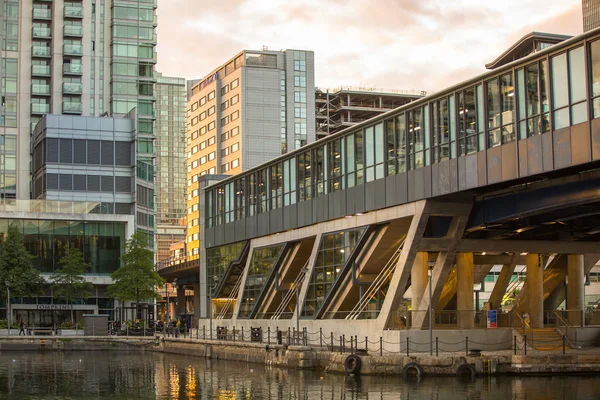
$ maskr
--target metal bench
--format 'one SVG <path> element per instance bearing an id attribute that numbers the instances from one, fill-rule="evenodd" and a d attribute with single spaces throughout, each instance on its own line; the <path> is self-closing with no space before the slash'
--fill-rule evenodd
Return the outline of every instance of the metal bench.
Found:
<path id="1" fill-rule="evenodd" d="M 35 336 L 36 334 L 47 335 L 53 335 L 54 331 L 54 328 L 50 327 L 31 327 L 27 329 L 28 333 L 28 335 Z"/>

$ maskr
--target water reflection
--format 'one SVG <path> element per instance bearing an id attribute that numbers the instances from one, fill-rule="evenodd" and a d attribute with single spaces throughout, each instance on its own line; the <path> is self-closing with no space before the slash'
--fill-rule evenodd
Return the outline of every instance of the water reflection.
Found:
<path id="1" fill-rule="evenodd" d="M 145 352 L 87 352 L 45 353 L 1 352 L 0 357 L 0 399 L 78 399 L 87 398 L 110 399 L 354 399 L 471 399 L 475 400 L 502 399 L 597 399 L 600 378 L 591 376 L 575 377 L 498 377 L 465 382 L 454 378 L 425 378 L 420 381 L 404 381 L 398 377 L 346 377 L 322 372 L 272 368 L 249 364 L 207 360 L 179 355 L 167 355 Z"/>

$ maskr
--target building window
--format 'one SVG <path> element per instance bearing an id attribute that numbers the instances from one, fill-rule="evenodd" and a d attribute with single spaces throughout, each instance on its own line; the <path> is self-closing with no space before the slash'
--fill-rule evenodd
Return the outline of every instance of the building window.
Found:
<path id="1" fill-rule="evenodd" d="M 237 152 L 239 149 L 239 143 L 234 143 L 231 147 L 231 153 Z"/>
<path id="2" fill-rule="evenodd" d="M 512 73 L 510 73 L 497 78 L 493 79 L 486 82 L 488 109 L 488 148 L 511 142 L 515 140 L 514 119 L 514 87 Z"/>
<path id="3" fill-rule="evenodd" d="M 235 168 L 239 167 L 239 159 L 236 159 L 231 162 L 231 168 Z"/>
<path id="4" fill-rule="evenodd" d="M 343 279 L 347 264 L 366 229 L 364 228 L 357 229 L 327 234 L 322 236 L 317 255 L 314 267 L 311 274 L 306 295 L 306 299 L 302 309 L 302 316 L 315 316 L 321 308 L 326 298 L 331 291 L 336 280 Z"/>
<path id="5" fill-rule="evenodd" d="M 215 97 L 215 91 L 212 91 L 208 94 L 207 99 L 208 101 L 213 100 Z"/>
<path id="6" fill-rule="evenodd" d="M 236 94 L 236 95 L 231 98 L 230 100 L 230 104 L 233 105 L 238 103 L 239 99 L 239 95 Z"/>
<path id="7" fill-rule="evenodd" d="M 537 62 L 517 71 L 518 106 L 519 118 L 519 131 L 520 139 L 547 132 L 550 130 L 549 115 L 549 108 L 547 90 L 547 60 L 541 62 Z"/>
<path id="8" fill-rule="evenodd" d="M 239 85 L 239 78 L 236 79 L 230 83 L 230 88 L 233 89 L 237 88 Z M 237 98 L 237 95 L 236 96 Z"/>
<path id="9" fill-rule="evenodd" d="M 459 141 L 459 155 L 461 156 L 477 152 L 478 148 L 477 143 L 477 127 L 475 99 L 475 88 L 471 87 L 457 94 L 458 102 Z"/>

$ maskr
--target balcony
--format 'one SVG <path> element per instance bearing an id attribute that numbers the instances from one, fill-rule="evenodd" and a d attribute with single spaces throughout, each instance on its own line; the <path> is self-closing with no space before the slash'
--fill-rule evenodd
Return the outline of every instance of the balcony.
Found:
<path id="1" fill-rule="evenodd" d="M 32 47 L 32 56 L 35 57 L 51 57 L 51 50 L 49 46 L 43 46 L 35 45 L 35 43 Z"/>
<path id="2" fill-rule="evenodd" d="M 50 27 L 33 27 L 32 30 L 32 38 L 50 39 L 51 37 L 51 31 Z"/>
<path id="3" fill-rule="evenodd" d="M 50 104 L 44 103 L 32 103 L 31 106 L 31 114 L 41 115 L 50 113 Z"/>
<path id="4" fill-rule="evenodd" d="M 63 55 L 79 56 L 79 57 L 83 56 L 82 51 L 82 45 L 80 44 L 64 44 L 63 47 Z"/>
<path id="5" fill-rule="evenodd" d="M 66 94 L 81 94 L 82 92 L 82 83 L 64 82 L 63 85 L 63 93 Z"/>
<path id="6" fill-rule="evenodd" d="M 51 70 L 49 65 L 32 65 L 31 71 L 32 75 L 33 76 L 50 76 L 51 74 Z"/>
<path id="7" fill-rule="evenodd" d="M 83 37 L 83 28 L 82 26 L 74 25 L 65 25 L 63 31 L 63 36 L 66 37 Z"/>
<path id="8" fill-rule="evenodd" d="M 42 8 L 34 8 L 33 11 L 33 19 L 36 20 L 51 20 L 52 18 L 52 13 L 50 9 Z"/>
<path id="9" fill-rule="evenodd" d="M 63 64 L 63 74 L 66 75 L 76 75 L 81 76 L 82 74 L 82 65 L 80 64 L 66 63 L 68 64 Z"/>
<path id="10" fill-rule="evenodd" d="M 68 114 L 81 114 L 82 112 L 82 102 L 63 101 L 62 106 L 63 113 Z"/>
<path id="11" fill-rule="evenodd" d="M 79 19 L 83 18 L 83 7 L 79 6 L 66 5 L 64 8 L 64 18 L 75 18 Z"/>
<path id="12" fill-rule="evenodd" d="M 49 96 L 50 94 L 50 85 L 46 84 L 38 84 L 35 83 L 31 84 L 31 95 Z"/>

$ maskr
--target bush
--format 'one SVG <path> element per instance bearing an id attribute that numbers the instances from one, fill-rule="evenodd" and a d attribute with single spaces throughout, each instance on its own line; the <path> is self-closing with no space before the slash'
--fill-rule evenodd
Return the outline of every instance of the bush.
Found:
<path id="1" fill-rule="evenodd" d="M 84 329 L 84 323 L 83 318 L 81 321 L 80 319 L 77 323 L 77 329 Z"/>
<path id="2" fill-rule="evenodd" d="M 60 322 L 59 327 L 61 329 L 74 329 L 74 325 L 69 321 L 66 321 L 61 323 Z"/>

